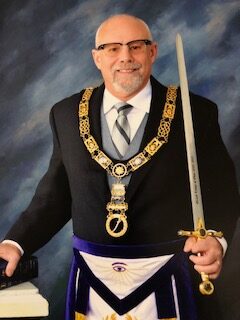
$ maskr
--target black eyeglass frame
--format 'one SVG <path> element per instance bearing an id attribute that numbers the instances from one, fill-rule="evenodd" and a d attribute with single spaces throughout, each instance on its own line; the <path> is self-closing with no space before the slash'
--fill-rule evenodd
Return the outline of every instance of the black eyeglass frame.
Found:
<path id="1" fill-rule="evenodd" d="M 151 45 L 153 43 L 152 40 L 146 39 L 136 39 L 138 40 L 133 40 L 128 42 L 124 44 L 125 43 L 120 43 L 116 42 L 112 43 L 107 43 L 99 45 L 96 49 L 96 50 L 101 51 L 99 50 L 104 50 L 105 46 L 108 45 L 122 45 L 120 46 L 126 45 L 128 46 L 135 42 L 140 41 L 144 42 L 146 46 L 147 45 Z"/>

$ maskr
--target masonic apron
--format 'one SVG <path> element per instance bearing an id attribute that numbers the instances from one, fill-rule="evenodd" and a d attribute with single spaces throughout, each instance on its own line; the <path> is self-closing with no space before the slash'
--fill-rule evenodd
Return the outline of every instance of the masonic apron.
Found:
<path id="1" fill-rule="evenodd" d="M 197 320 L 193 289 L 189 272 L 188 255 L 182 251 L 183 241 L 179 240 L 168 243 L 149 245 L 135 245 L 131 246 L 107 245 L 96 244 L 82 240 L 74 236 L 73 241 L 74 255 L 69 283 L 66 316 L 66 320 L 80 320 L 84 319 L 91 320 L 115 320 L 120 319 L 133 320 L 144 320 L 148 319 L 155 320 L 159 319 L 166 320 Z"/>

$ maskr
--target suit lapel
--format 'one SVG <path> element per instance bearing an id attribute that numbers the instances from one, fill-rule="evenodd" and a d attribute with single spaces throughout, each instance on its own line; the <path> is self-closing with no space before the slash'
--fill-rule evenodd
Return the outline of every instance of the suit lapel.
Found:
<path id="1" fill-rule="evenodd" d="M 94 90 L 94 91 L 90 100 L 89 107 L 89 112 L 90 130 L 92 135 L 96 141 L 100 149 L 102 150 L 102 146 L 101 125 L 101 108 L 103 97 L 104 89 L 105 87 L 103 83 L 101 86 Z M 89 153 L 89 161 L 91 161 L 92 165 L 97 167 L 99 170 L 99 172 L 97 176 L 97 180 L 95 180 L 95 183 L 99 193 L 100 189 L 102 193 L 102 198 L 103 202 L 107 204 L 111 196 L 109 186 L 107 179 L 107 174 L 105 170 L 101 168 L 100 167 L 91 157 Z M 95 173 L 92 178 L 95 179 Z M 97 169 L 94 169 L 94 173 L 95 171 Z"/>
<path id="2" fill-rule="evenodd" d="M 94 91 L 92 96 L 90 100 L 89 115 L 90 123 L 91 133 L 97 142 L 100 148 L 102 148 L 101 126 L 100 115 L 102 102 L 103 98 L 104 88 L 104 84 L 103 84 L 95 90 Z"/>
<path id="3" fill-rule="evenodd" d="M 151 76 L 152 94 L 152 98 L 151 102 L 150 111 L 142 140 L 139 151 L 143 150 L 149 141 L 155 136 L 156 136 L 159 124 L 162 117 L 163 108 L 165 103 L 166 97 L 167 88 L 163 86 L 152 77 Z M 147 173 L 150 169 L 154 160 L 154 156 L 146 165 L 144 165 L 133 173 L 128 187 L 126 197 L 127 201 L 129 201 L 136 191 L 139 185 Z"/>

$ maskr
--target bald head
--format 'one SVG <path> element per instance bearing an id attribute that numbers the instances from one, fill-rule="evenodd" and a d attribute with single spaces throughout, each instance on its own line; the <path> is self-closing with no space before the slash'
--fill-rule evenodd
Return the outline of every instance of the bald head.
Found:
<path id="1" fill-rule="evenodd" d="M 101 24 L 97 30 L 95 40 L 95 44 L 97 48 L 100 44 L 107 43 L 116 42 L 116 37 L 118 37 L 118 41 L 121 42 L 122 34 L 126 35 L 125 30 L 131 39 L 131 34 L 128 33 L 132 31 L 131 30 L 135 32 L 135 35 L 137 30 L 139 35 L 138 39 L 147 39 L 152 40 L 152 36 L 149 28 L 147 24 L 142 20 L 134 16 L 129 15 L 125 14 L 116 15 L 112 16 L 107 19 Z M 114 40 L 111 36 L 113 30 L 114 32 Z"/>
<path id="2" fill-rule="evenodd" d="M 143 89 L 149 81 L 152 67 L 157 55 L 157 44 L 153 42 L 151 33 L 145 22 L 138 18 L 124 14 L 123 14 L 110 17 L 101 24 L 96 33 L 96 49 L 92 50 L 93 59 L 97 67 L 101 72 L 104 80 L 105 86 L 113 95 L 123 101 L 126 101 L 135 95 Z"/>

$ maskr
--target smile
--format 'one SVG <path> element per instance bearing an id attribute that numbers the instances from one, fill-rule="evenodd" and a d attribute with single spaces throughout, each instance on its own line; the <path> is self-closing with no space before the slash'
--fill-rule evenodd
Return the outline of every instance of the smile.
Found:
<path id="1" fill-rule="evenodd" d="M 124 73 L 131 73 L 139 69 L 118 69 L 117 72 Z"/>

